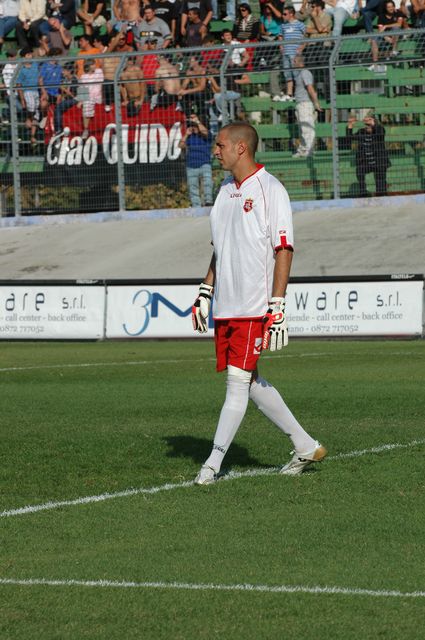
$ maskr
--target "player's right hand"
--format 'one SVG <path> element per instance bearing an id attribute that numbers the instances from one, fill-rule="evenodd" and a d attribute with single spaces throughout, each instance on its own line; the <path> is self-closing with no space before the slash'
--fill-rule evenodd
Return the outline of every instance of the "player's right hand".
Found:
<path id="1" fill-rule="evenodd" d="M 201 283 L 198 295 L 192 307 L 192 321 L 194 330 L 204 334 L 208 329 L 208 319 L 210 311 L 213 292 L 213 286 L 209 285 L 205 283 Z"/>

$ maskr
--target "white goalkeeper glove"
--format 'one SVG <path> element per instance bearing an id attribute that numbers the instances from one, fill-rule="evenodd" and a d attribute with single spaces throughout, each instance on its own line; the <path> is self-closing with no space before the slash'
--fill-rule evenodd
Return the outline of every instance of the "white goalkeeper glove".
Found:
<path id="1" fill-rule="evenodd" d="M 205 283 L 201 283 L 198 295 L 192 307 L 192 321 L 194 330 L 204 334 L 208 329 L 208 319 L 210 311 L 213 292 L 213 286 L 209 285 Z"/>
<path id="2" fill-rule="evenodd" d="M 279 297 L 272 297 L 269 308 L 263 319 L 264 324 L 263 333 L 263 350 L 268 348 L 272 351 L 279 350 L 288 345 L 288 330 L 285 315 L 285 298 Z"/>

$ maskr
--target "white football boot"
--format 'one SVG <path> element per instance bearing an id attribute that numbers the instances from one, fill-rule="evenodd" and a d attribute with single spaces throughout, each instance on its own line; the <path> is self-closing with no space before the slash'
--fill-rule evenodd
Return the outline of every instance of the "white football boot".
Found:
<path id="1" fill-rule="evenodd" d="M 206 465 L 203 465 L 195 479 L 194 483 L 197 485 L 206 485 L 213 484 L 216 480 L 216 473 L 214 469 Z"/>
<path id="2" fill-rule="evenodd" d="M 293 458 L 285 465 L 284 465 L 280 471 L 281 474 L 294 476 L 299 475 L 310 465 L 315 462 L 319 462 L 323 460 L 327 454 L 327 450 L 317 441 L 314 450 L 307 453 L 293 452 Z"/>

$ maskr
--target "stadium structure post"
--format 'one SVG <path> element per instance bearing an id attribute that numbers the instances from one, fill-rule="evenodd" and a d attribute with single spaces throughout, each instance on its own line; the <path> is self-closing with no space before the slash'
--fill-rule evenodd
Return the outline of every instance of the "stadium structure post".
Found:
<path id="1" fill-rule="evenodd" d="M 221 93 L 222 115 L 222 124 L 227 125 L 229 120 L 228 113 L 228 109 L 226 93 L 227 91 L 226 78 L 225 74 L 227 70 L 228 64 L 229 59 L 233 52 L 234 46 L 230 45 L 227 50 L 220 67 L 220 89 Z"/>
<path id="2" fill-rule="evenodd" d="M 123 68 L 126 63 L 129 56 L 124 53 L 116 69 L 114 79 L 114 98 L 115 110 L 116 130 L 117 152 L 117 168 L 118 190 L 118 195 L 119 211 L 125 211 L 125 178 L 123 158 L 122 150 L 123 148 L 122 142 L 123 138 L 122 133 L 122 119 L 120 93 L 118 81 Z"/>
<path id="3" fill-rule="evenodd" d="M 15 217 L 21 217 L 22 209 L 22 203 L 21 186 L 19 166 L 19 147 L 18 124 L 17 109 L 15 97 L 15 83 L 23 63 L 23 61 L 16 64 L 9 88 L 10 93 L 9 96 L 11 131 L 11 154 L 13 173 L 14 199 Z"/>
<path id="4" fill-rule="evenodd" d="M 340 196 L 340 172 L 339 161 L 338 138 L 338 129 L 337 94 L 335 62 L 341 45 L 341 36 L 335 39 L 334 44 L 329 61 L 329 75 L 330 97 L 331 112 L 332 134 L 332 145 L 333 151 L 332 155 L 333 175 L 333 185 L 334 199 L 338 199 Z"/>

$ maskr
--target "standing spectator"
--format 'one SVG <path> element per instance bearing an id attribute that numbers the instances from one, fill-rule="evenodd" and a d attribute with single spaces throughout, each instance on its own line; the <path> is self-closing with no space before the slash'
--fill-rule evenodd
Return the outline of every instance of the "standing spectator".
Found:
<path id="1" fill-rule="evenodd" d="M 346 20 L 354 13 L 358 0 L 325 0 L 326 4 L 331 5 L 326 10 L 333 18 L 334 24 L 332 34 L 333 37 L 341 37 L 343 26 Z"/>
<path id="2" fill-rule="evenodd" d="M 293 157 L 300 158 L 305 158 L 312 155 L 314 151 L 315 131 L 315 111 L 322 111 L 314 85 L 312 73 L 308 69 L 304 68 L 304 59 L 302 54 L 297 54 L 294 59 L 295 73 L 295 89 L 296 115 L 300 132 L 300 143 L 296 152 Z"/>
<path id="3" fill-rule="evenodd" d="M 146 87 L 143 81 L 143 74 L 141 68 L 137 64 L 137 58 L 132 57 L 128 58 L 126 66 L 121 76 L 122 84 L 121 83 L 122 106 L 126 106 L 127 115 L 129 118 L 137 116 L 141 108 L 145 98 Z"/>
<path id="4" fill-rule="evenodd" d="M 193 112 L 205 121 L 207 120 L 207 101 L 209 97 L 206 93 L 207 83 L 206 72 L 197 56 L 192 55 L 189 62 L 189 66 L 185 77 L 181 83 L 181 88 L 178 95 L 181 101 L 182 108 L 188 118 Z"/>
<path id="5" fill-rule="evenodd" d="M 259 374 L 257 365 L 262 349 L 279 350 L 286 345 L 288 336 L 285 315 L 285 298 L 293 254 L 293 228 L 291 206 L 287 192 L 280 182 L 254 161 L 259 138 L 254 128 L 244 123 L 235 123 L 222 128 L 217 137 L 214 155 L 223 169 L 232 173 L 223 182 L 211 213 L 211 234 L 214 249 L 207 274 L 199 289 L 199 294 L 192 308 L 192 318 L 194 329 L 201 333 L 207 332 L 211 300 L 214 294 L 214 319 L 217 371 L 227 370 L 227 388 L 225 401 L 218 421 L 211 453 L 195 479 L 197 485 L 207 485 L 215 482 L 225 456 L 245 415 L 249 400 L 284 433 L 290 438 L 295 449 L 293 457 L 280 471 L 285 475 L 299 475 L 311 464 L 322 460 L 327 454 L 326 449 L 306 432 L 295 418 L 276 389 Z"/>
<path id="6" fill-rule="evenodd" d="M 56 106 L 60 95 L 60 89 L 62 82 L 62 68 L 55 58 L 61 55 L 60 50 L 52 48 L 48 54 L 48 60 L 40 65 L 39 74 L 40 98 L 40 106 L 42 117 L 39 127 L 44 128 L 50 104 Z"/>
<path id="7" fill-rule="evenodd" d="M 119 31 L 124 26 L 126 27 L 125 31 L 128 35 L 131 41 L 131 36 L 136 35 L 136 29 L 141 20 L 140 8 L 140 4 L 139 0 L 112 0 L 112 15 L 110 27 L 110 32 L 114 28 Z M 127 43 L 132 44 L 132 41 Z"/>
<path id="8" fill-rule="evenodd" d="M 211 148 L 213 137 L 211 133 L 196 115 L 192 114 L 187 124 L 186 132 L 179 144 L 179 147 L 186 150 L 186 169 L 188 189 L 192 207 L 198 207 L 202 206 L 200 191 L 200 179 L 203 183 L 203 193 L 205 206 L 211 206 L 213 201 L 213 185 L 211 161 Z"/>
<path id="9" fill-rule="evenodd" d="M 0 0 L 0 53 L 4 43 L 5 36 L 9 34 L 12 30 L 16 28 L 18 19 L 19 0 Z"/>
<path id="10" fill-rule="evenodd" d="M 385 129 L 377 120 L 373 112 L 369 112 L 363 120 L 365 126 L 353 134 L 353 127 L 357 120 L 355 116 L 350 116 L 348 120 L 346 133 L 348 142 L 356 141 L 357 146 L 355 159 L 356 165 L 356 173 L 361 197 L 366 197 L 367 195 L 365 175 L 373 172 L 376 186 L 376 195 L 379 196 L 387 195 L 387 185 L 386 176 L 390 163 L 388 153 L 385 146 Z"/>
<path id="11" fill-rule="evenodd" d="M 8 61 L 2 68 L 3 88 L 5 88 L 7 96 L 8 106 L 2 109 L 2 125 L 10 124 L 11 103 L 14 99 L 16 105 L 17 113 L 21 114 L 23 110 L 22 104 L 17 93 L 14 91 L 12 95 L 10 88 L 11 81 L 16 69 L 16 60 L 18 53 L 15 49 L 9 49 L 6 53 Z"/>
<path id="12" fill-rule="evenodd" d="M 39 70 L 38 63 L 32 61 L 33 54 L 32 49 L 30 47 L 20 50 L 20 57 L 26 59 L 19 71 L 16 80 L 16 84 L 22 107 L 26 115 L 26 126 L 30 131 L 30 141 L 33 146 L 37 144 L 36 132 L 40 119 L 40 113 L 39 85 L 38 80 Z"/>
<path id="13" fill-rule="evenodd" d="M 172 38 L 170 30 L 166 22 L 155 15 L 155 11 L 151 5 L 145 5 L 144 10 L 143 18 L 137 27 L 137 35 L 136 37 L 139 49 L 144 47 L 147 39 L 157 39 L 157 48 L 166 48 L 171 44 Z"/>
<path id="14" fill-rule="evenodd" d="M 406 15 L 401 10 L 397 10 L 393 0 L 386 0 L 382 6 L 382 11 L 378 18 L 378 31 L 383 34 L 388 31 L 403 29 L 408 29 L 409 27 Z M 388 36 L 386 34 L 384 40 L 391 45 L 391 56 L 396 56 L 400 54 L 397 48 L 399 36 Z"/>
<path id="15" fill-rule="evenodd" d="M 81 7 L 77 10 L 77 14 L 84 27 L 84 32 L 89 35 L 92 35 L 94 28 L 99 28 L 105 25 L 107 21 L 107 17 L 106 2 L 103 0 L 84 0 L 81 5 Z"/>
<path id="16" fill-rule="evenodd" d="M 65 112 L 75 105 L 77 105 L 77 95 L 78 79 L 75 73 L 75 66 L 73 62 L 66 62 L 62 71 L 62 84 L 60 90 L 60 94 L 54 114 L 54 124 L 55 132 L 58 134 L 62 132 L 65 133 L 63 126 L 63 116 Z"/>
<path id="17" fill-rule="evenodd" d="M 284 75 L 286 83 L 286 94 L 277 95 L 272 99 L 275 101 L 288 101 L 293 99 L 294 89 L 294 83 L 295 75 L 293 62 L 296 55 L 302 48 L 302 39 L 305 33 L 305 27 L 304 23 L 296 19 L 295 14 L 295 9 L 292 7 L 284 8 L 282 15 L 283 17 L 283 23 L 281 26 L 281 34 L 280 38 L 283 42 L 283 63 Z"/>
<path id="18" fill-rule="evenodd" d="M 168 25 L 171 35 L 172 43 L 175 43 L 177 40 L 177 22 L 178 16 L 177 11 L 176 2 L 170 2 L 170 0 L 154 0 L 150 3 L 154 10 L 157 17 L 163 20 Z"/>
<path id="19" fill-rule="evenodd" d="M 155 93 L 156 77 L 156 72 L 159 66 L 159 60 L 157 54 L 153 52 L 156 50 L 156 39 L 146 39 L 143 49 L 150 53 L 144 53 L 141 59 L 141 67 L 146 87 L 146 95 L 149 101 Z"/>
<path id="20" fill-rule="evenodd" d="M 104 81 L 103 84 L 103 100 L 105 112 L 110 112 L 114 103 L 114 79 L 117 68 L 121 61 L 119 56 L 109 56 L 102 59 L 102 65 Z M 119 53 L 134 52 L 133 46 L 127 44 L 126 33 L 126 26 L 121 24 L 121 29 L 118 33 L 114 30 L 109 38 L 109 43 L 105 53 Z"/>
<path id="21" fill-rule="evenodd" d="M 18 16 L 18 21 L 16 27 L 16 35 L 19 47 L 24 48 L 32 47 L 31 45 L 38 47 L 40 43 L 40 35 L 47 35 L 49 31 L 49 27 L 47 21 L 46 8 L 46 4 L 45 0 L 20 0 Z"/>
<path id="22" fill-rule="evenodd" d="M 212 18 L 213 14 L 211 0 L 183 0 L 182 10 L 181 27 L 181 35 L 186 38 L 186 28 L 188 20 L 188 15 L 189 9 L 194 8 L 198 8 L 199 10 L 201 20 L 205 27 L 209 28 L 209 24 Z"/>
<path id="23" fill-rule="evenodd" d="M 200 13 L 198 8 L 191 8 L 188 12 L 188 21 L 186 25 L 186 35 L 185 44 L 187 47 L 191 47 L 202 46 L 203 40 L 207 33 L 207 28 L 202 22 L 200 18 Z"/>
<path id="24" fill-rule="evenodd" d="M 249 41 L 254 41 L 258 40 L 260 25 L 259 21 L 253 16 L 251 8 L 249 4 L 244 2 L 239 5 L 238 14 L 233 29 L 233 37 L 240 42 Z"/>
<path id="25" fill-rule="evenodd" d="M 76 17 L 75 0 L 47 0 L 46 9 L 47 17 L 55 17 L 59 19 L 68 29 L 75 25 Z"/>
<path id="26" fill-rule="evenodd" d="M 84 61 L 83 73 L 80 77 L 77 95 L 78 101 L 77 107 L 82 108 L 83 116 L 83 125 L 82 140 L 89 138 L 89 129 L 90 123 L 95 113 L 95 104 L 102 104 L 102 93 L 103 73 L 102 69 L 96 67 L 95 61 L 90 59 Z"/>
<path id="27" fill-rule="evenodd" d="M 93 40 L 93 36 L 82 35 L 79 40 L 79 45 L 80 49 L 77 56 L 91 56 L 100 54 L 103 51 L 94 46 Z M 76 60 L 76 73 L 79 78 L 84 72 L 84 59 Z M 101 61 L 97 58 L 96 63 L 97 67 L 101 68 Z"/>
<path id="28" fill-rule="evenodd" d="M 41 36 L 40 41 L 47 55 L 50 49 L 55 49 L 60 50 L 60 55 L 66 55 L 70 48 L 73 39 L 72 34 L 65 26 L 66 25 L 56 17 L 51 17 L 48 19 L 49 31 L 46 35 Z"/>

